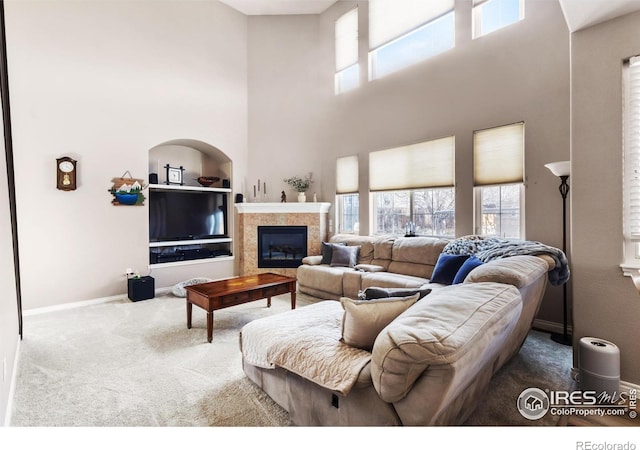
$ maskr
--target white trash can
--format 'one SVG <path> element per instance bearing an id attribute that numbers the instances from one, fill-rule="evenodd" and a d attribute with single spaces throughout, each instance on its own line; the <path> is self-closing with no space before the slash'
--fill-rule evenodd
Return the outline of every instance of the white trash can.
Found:
<path id="1" fill-rule="evenodd" d="M 584 337 L 580 339 L 578 353 L 579 375 L 578 382 L 581 391 L 595 391 L 598 396 L 599 403 L 604 403 L 599 400 L 615 401 L 619 398 L 620 378 L 620 352 L 618 347 L 613 343 L 599 338 L 591 337 Z M 608 396 L 603 395 L 604 391 Z"/>

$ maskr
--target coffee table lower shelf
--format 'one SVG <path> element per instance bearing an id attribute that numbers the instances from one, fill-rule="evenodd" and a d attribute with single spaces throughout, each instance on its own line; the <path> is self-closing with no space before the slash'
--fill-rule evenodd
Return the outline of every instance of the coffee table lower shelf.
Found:
<path id="1" fill-rule="evenodd" d="M 262 299 L 267 298 L 267 307 L 271 307 L 271 300 L 273 296 L 291 293 L 291 310 L 296 308 L 296 279 L 271 273 L 241 277 L 204 283 L 185 287 L 187 294 L 186 302 L 187 314 L 187 328 L 192 329 L 192 308 L 194 304 L 207 311 L 207 339 L 211 344 L 213 335 L 213 311 Z"/>

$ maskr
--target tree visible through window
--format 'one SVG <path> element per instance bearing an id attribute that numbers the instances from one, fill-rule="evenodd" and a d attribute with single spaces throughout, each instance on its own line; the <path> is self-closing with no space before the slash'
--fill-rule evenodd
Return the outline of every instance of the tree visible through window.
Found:
<path id="1" fill-rule="evenodd" d="M 520 237 L 521 220 L 520 215 L 520 185 L 504 185 L 480 188 L 481 215 L 480 234 L 490 236 L 494 236 L 516 238 Z"/>
<path id="2" fill-rule="evenodd" d="M 440 189 L 424 189 L 374 193 L 374 213 L 375 219 L 374 234 L 387 234 L 402 235 L 407 233 L 410 224 L 416 235 L 451 237 L 455 236 L 455 194 L 453 188 L 444 188 Z"/>

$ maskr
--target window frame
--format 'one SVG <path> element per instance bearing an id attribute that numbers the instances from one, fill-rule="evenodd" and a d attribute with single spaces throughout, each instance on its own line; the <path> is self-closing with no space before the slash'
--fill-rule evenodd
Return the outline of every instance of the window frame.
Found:
<path id="1" fill-rule="evenodd" d="M 487 1 L 473 2 L 477 4 L 472 7 L 472 39 L 474 40 L 493 33 L 520 22 L 525 19 L 525 0 L 518 0 L 519 4 L 519 16 L 518 20 L 509 23 L 487 32 L 482 32 L 482 27 L 483 17 L 482 10 L 484 6 L 498 0 L 485 0 Z"/>
<path id="2" fill-rule="evenodd" d="M 420 236 L 444 238 L 455 238 L 455 185 L 448 187 L 434 187 L 422 188 L 404 189 L 385 191 L 380 191 L 370 192 L 370 213 L 371 235 L 405 235 L 407 230 L 407 224 L 416 222 L 415 217 L 416 213 L 415 208 L 415 193 L 422 191 L 435 191 L 450 190 L 453 200 L 453 207 L 452 211 L 453 221 L 453 234 L 416 234 L 416 236 Z M 392 194 L 398 193 L 408 193 L 409 197 L 409 211 L 407 223 L 402 230 L 394 231 L 378 231 L 377 195 Z M 431 214 L 432 218 L 435 214 Z"/>
<path id="3" fill-rule="evenodd" d="M 334 93 L 336 96 L 356 89 L 360 87 L 360 71 L 359 62 L 360 58 L 359 45 L 359 8 L 356 6 L 343 14 L 335 21 L 334 28 L 334 38 L 335 42 L 334 51 L 335 68 L 334 81 Z M 350 14 L 355 14 L 355 23 L 356 29 L 353 30 L 355 38 L 355 52 L 355 60 L 347 59 L 351 62 L 346 65 L 339 64 L 338 35 L 338 25 L 341 20 L 348 18 Z M 355 69 L 355 84 L 345 88 L 345 75 Z M 344 52 L 344 47 L 340 47 L 342 48 Z"/>
<path id="4" fill-rule="evenodd" d="M 474 205 L 474 226 L 475 234 L 483 236 L 493 236 L 495 235 L 484 234 L 482 228 L 482 217 L 483 213 L 482 204 L 482 193 L 483 189 L 488 188 L 511 186 L 519 186 L 519 203 L 518 207 L 520 220 L 519 221 L 519 236 L 515 237 L 495 236 L 500 238 L 519 239 L 526 240 L 526 229 L 525 210 L 524 206 L 525 202 L 525 182 L 519 183 L 508 183 L 492 185 L 476 186 L 475 185 L 473 193 L 474 197 L 473 201 Z M 501 207 L 499 211 L 503 211 Z"/>
<path id="5" fill-rule="evenodd" d="M 631 230 L 632 229 L 630 216 L 630 200 L 632 190 L 637 189 L 637 183 L 633 183 L 629 180 L 629 165 L 628 161 L 634 159 L 631 148 L 640 144 L 631 138 L 632 133 L 630 132 L 628 123 L 629 117 L 640 112 L 640 105 L 636 104 L 632 111 L 631 82 L 631 69 L 632 61 L 637 67 L 636 69 L 640 75 L 640 55 L 629 58 L 624 61 L 622 69 L 622 94 L 623 92 L 622 116 L 623 130 L 622 128 L 623 144 L 622 148 L 623 168 L 622 174 L 623 182 L 623 215 L 622 219 L 623 229 L 623 260 L 620 266 L 625 276 L 631 276 L 633 270 L 635 273 L 640 267 L 640 234 L 633 234 Z M 633 99 L 640 103 L 640 90 Z M 640 169 L 640 164 L 636 161 L 637 168 L 634 172 Z M 640 142 L 640 137 L 636 139 Z"/>
<path id="6" fill-rule="evenodd" d="M 360 202 L 360 197 L 359 193 L 349 193 L 347 194 L 336 194 L 335 204 L 336 206 L 336 232 L 343 234 L 359 234 L 359 216 L 360 210 L 359 206 Z M 358 205 L 355 212 L 355 223 L 358 226 L 351 229 L 344 228 L 347 221 L 345 219 L 345 207 L 344 200 L 348 197 L 354 196 L 357 199 Z"/>
<path id="7" fill-rule="evenodd" d="M 407 68 L 428 60 L 449 50 L 455 48 L 456 39 L 455 26 L 455 8 L 452 10 L 430 20 L 383 44 L 375 48 L 369 50 L 368 55 L 368 80 L 369 82 L 381 79 L 385 77 L 403 70 Z M 408 38 L 412 35 L 421 31 L 430 26 L 432 26 L 437 22 L 446 19 L 448 15 L 452 17 L 453 26 L 452 31 L 452 43 L 451 47 L 430 55 L 423 59 L 395 68 L 395 69 L 380 76 L 377 72 L 378 58 L 378 53 L 382 50 L 399 42 Z"/>

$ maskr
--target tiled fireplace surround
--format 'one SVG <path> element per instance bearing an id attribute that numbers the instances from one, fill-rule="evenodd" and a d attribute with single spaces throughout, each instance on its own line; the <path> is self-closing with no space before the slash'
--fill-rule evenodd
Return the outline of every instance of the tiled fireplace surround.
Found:
<path id="1" fill-rule="evenodd" d="M 294 277 L 296 276 L 296 268 L 258 268 L 258 243 L 257 234 L 258 226 L 307 226 L 307 255 L 321 255 L 321 242 L 327 240 L 328 230 L 328 213 L 331 203 L 318 202 L 300 203 L 292 202 L 290 203 L 239 203 L 235 204 L 237 231 L 237 236 L 239 260 L 239 275 L 243 276 L 269 272 Z"/>

